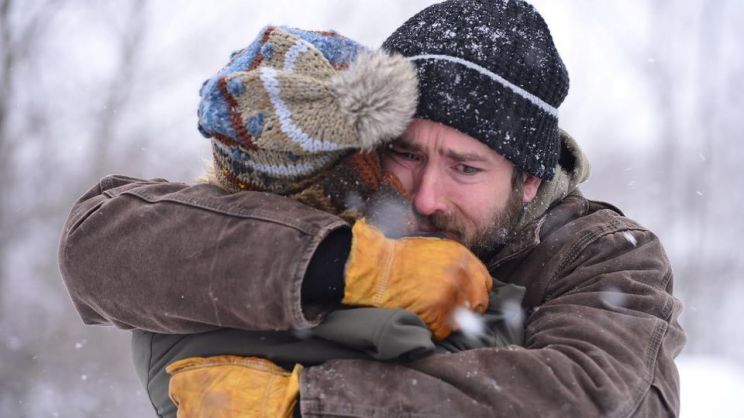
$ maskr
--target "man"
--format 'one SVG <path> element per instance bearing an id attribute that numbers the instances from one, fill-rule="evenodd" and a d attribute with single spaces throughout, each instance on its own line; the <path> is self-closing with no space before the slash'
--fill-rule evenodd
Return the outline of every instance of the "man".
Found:
<path id="1" fill-rule="evenodd" d="M 383 165 L 397 176 L 412 197 L 423 230 L 438 231 L 469 246 L 482 259 L 495 279 L 525 286 L 525 347 L 483 348 L 398 364 L 361 360 L 335 360 L 289 375 L 265 361 L 244 363 L 254 385 L 247 389 L 280 394 L 270 399 L 274 411 L 298 398 L 303 416 L 677 416 L 679 411 L 679 380 L 673 360 L 684 344 L 684 335 L 677 321 L 681 305 L 672 295 L 672 272 L 658 238 L 610 205 L 585 199 L 575 187 L 588 176 L 588 164 L 575 142 L 558 131 L 557 109 L 568 91 L 568 77 L 543 20 L 532 7 L 521 1 L 450 0 L 427 8 L 402 25 L 383 46 L 407 57 L 417 66 L 420 95 L 417 120 L 385 154 Z M 241 192 L 228 198 L 211 188 L 108 177 L 76 205 L 63 235 L 60 254 L 62 272 L 78 309 L 87 323 L 110 323 L 162 332 L 199 332 L 221 326 L 246 329 L 284 329 L 309 327 L 342 300 L 350 304 L 348 266 L 371 253 L 360 246 L 357 225 L 351 232 L 335 218 L 273 196 Z M 406 295 L 443 279 L 434 275 L 398 292 L 388 300 L 406 302 Z M 315 276 L 308 274 L 319 261 L 327 274 Z M 408 258 L 403 264 L 427 264 L 426 259 Z M 180 372 L 196 371 L 181 363 Z M 449 287 L 455 296 L 463 287 Z"/>

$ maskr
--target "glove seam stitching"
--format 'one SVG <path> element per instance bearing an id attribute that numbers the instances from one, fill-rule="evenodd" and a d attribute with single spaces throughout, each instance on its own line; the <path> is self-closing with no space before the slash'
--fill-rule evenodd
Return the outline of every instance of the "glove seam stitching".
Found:
<path id="1" fill-rule="evenodd" d="M 373 300 L 374 306 L 381 306 L 382 301 L 384 292 L 386 291 L 389 284 L 390 278 L 390 272 L 392 268 L 393 263 L 396 257 L 395 247 L 398 243 L 392 242 L 389 246 L 388 250 L 390 254 L 384 267 L 384 272 L 383 279 L 378 283 Z"/>

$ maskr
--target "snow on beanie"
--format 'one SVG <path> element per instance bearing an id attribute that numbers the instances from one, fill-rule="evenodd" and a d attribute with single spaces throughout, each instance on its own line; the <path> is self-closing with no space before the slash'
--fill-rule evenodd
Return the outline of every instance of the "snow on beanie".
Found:
<path id="1" fill-rule="evenodd" d="M 419 81 L 419 103 L 415 117 L 444 123 L 479 140 L 498 152 L 526 172 L 545 180 L 552 179 L 560 150 L 558 122 L 558 108 L 568 93 L 569 83 L 568 73 L 555 47 L 548 27 L 537 11 L 523 0 L 449 0 L 428 7 L 408 20 L 384 42 L 383 49 L 400 53 L 416 64 Z"/>
<path id="2" fill-rule="evenodd" d="M 248 47 L 232 54 L 229 64 L 202 85 L 198 112 L 200 133 L 212 140 L 215 177 L 222 187 L 229 191 L 258 190 L 287 195 L 302 192 L 311 184 L 321 182 L 325 173 L 353 150 L 367 150 L 400 135 L 409 123 L 417 104 L 417 83 L 414 65 L 397 54 L 393 55 L 380 51 L 371 53 L 358 43 L 332 32 L 314 32 L 282 27 L 265 27 Z M 377 164 L 371 157 L 356 156 L 351 161 L 366 161 L 378 171 Z M 326 187 L 339 187 L 337 178 L 326 183 Z M 366 178 L 359 173 L 352 173 L 361 178 Z M 318 195 L 327 193 L 318 189 Z"/>

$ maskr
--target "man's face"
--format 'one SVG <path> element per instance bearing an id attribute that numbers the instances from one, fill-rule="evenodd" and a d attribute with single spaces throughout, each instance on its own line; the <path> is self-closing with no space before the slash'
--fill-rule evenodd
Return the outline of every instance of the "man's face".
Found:
<path id="1" fill-rule="evenodd" d="M 407 191 L 412 195 L 414 210 L 420 215 L 418 229 L 423 232 L 442 232 L 449 238 L 459 241 L 477 253 L 491 249 L 504 243 L 519 219 L 524 204 L 533 198 L 541 180 L 529 175 L 512 187 L 513 164 L 495 151 L 472 137 L 448 126 L 427 120 L 417 119 L 408 128 L 401 138 L 390 145 L 383 154 L 383 167 L 397 176 Z"/>

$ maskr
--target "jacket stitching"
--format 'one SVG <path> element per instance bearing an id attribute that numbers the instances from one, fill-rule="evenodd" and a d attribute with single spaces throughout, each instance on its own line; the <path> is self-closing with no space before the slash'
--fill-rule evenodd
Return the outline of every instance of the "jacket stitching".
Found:
<path id="1" fill-rule="evenodd" d="M 550 288 L 558 277 L 563 275 L 566 268 L 577 259 L 587 246 L 603 237 L 623 231 L 638 231 L 647 232 L 645 228 L 631 226 L 614 218 L 608 220 L 607 224 L 587 231 L 570 247 L 547 283 L 545 288 Z M 644 385 L 639 386 L 632 393 L 631 398 L 632 402 L 626 404 L 625 408 L 618 411 L 616 416 L 630 416 L 637 408 L 645 395 L 650 389 L 654 373 L 653 369 L 658 352 L 661 346 L 662 338 L 668 328 L 668 323 L 659 319 L 659 323 L 655 327 L 644 355 L 644 373 L 640 376 Z M 668 299 L 661 311 L 666 312 L 671 301 Z M 670 273 L 667 273 L 662 281 L 667 284 Z M 668 318 L 668 312 L 663 315 Z"/>
<path id="2" fill-rule="evenodd" d="M 68 227 L 66 228 L 66 232 L 71 235 L 74 232 L 88 219 L 104 205 L 107 201 L 107 199 L 103 199 L 96 203 L 92 206 L 84 210 L 73 213 L 70 214 L 70 221 L 72 221 Z"/>
<path id="3" fill-rule="evenodd" d="M 668 331 L 668 323 L 661 321 L 655 328 L 651 338 L 652 343 L 648 347 L 645 361 L 648 373 L 643 376 L 644 386 L 639 386 L 634 396 L 636 401 L 631 403 L 625 408 L 625 413 L 621 416 L 630 417 L 638 409 L 646 394 L 650 391 L 653 381 L 655 364 L 658 357 L 658 353 L 662 344 L 663 337 Z"/>
<path id="4" fill-rule="evenodd" d="M 237 217 L 260 220 L 282 225 L 292 228 L 309 235 L 317 234 L 317 228 L 309 229 L 302 226 L 287 219 L 277 219 L 277 212 L 270 212 L 258 209 L 244 210 L 233 208 L 227 210 L 219 206 L 210 204 L 206 202 L 192 199 L 176 199 L 171 197 L 154 199 L 135 190 L 128 190 L 121 193 L 121 195 L 131 195 L 153 204 L 165 202 L 192 206 L 226 215 Z"/>
<path id="5" fill-rule="evenodd" d="M 659 351 L 663 342 L 663 338 L 668 334 L 670 329 L 672 328 L 668 322 L 673 311 L 673 307 L 674 303 L 671 297 L 665 304 L 664 310 L 667 306 L 671 306 L 670 311 L 667 315 L 667 322 L 664 322 L 656 329 L 659 330 L 663 328 L 663 332 L 658 332 L 658 338 L 659 344 L 657 349 L 650 360 L 653 372 L 649 380 L 649 385 L 637 402 L 635 408 L 630 411 L 626 417 L 632 416 L 637 410 L 643 397 L 650 391 L 656 379 L 656 372 L 655 365 L 659 355 Z M 669 271 L 665 276 L 665 284 L 668 280 L 673 275 Z M 668 403 L 668 399 L 662 395 L 664 403 Z M 657 333 L 653 335 L 656 337 Z"/>
<path id="6" fill-rule="evenodd" d="M 667 321 L 669 321 L 673 312 L 674 302 L 673 298 L 668 298 L 665 304 L 662 308 L 662 314 Z M 668 284 L 672 278 L 673 275 L 671 270 L 668 270 L 663 279 L 662 278 L 662 283 L 665 290 L 668 286 Z"/>
<path id="7" fill-rule="evenodd" d="M 120 195 L 129 195 L 149 203 L 154 204 L 165 202 L 196 207 L 226 215 L 248 219 L 254 219 L 285 226 L 311 236 L 322 235 L 316 241 L 313 248 L 317 248 L 318 243 L 326 236 L 328 232 L 347 224 L 341 219 L 322 228 L 315 227 L 308 228 L 286 219 L 277 219 L 277 213 L 255 209 L 247 210 L 241 210 L 233 207 L 229 210 L 205 202 L 192 199 L 175 199 L 171 197 L 155 199 L 137 190 L 125 190 Z M 302 311 L 300 299 L 300 284 L 289 289 L 290 295 L 291 316 L 297 325 L 315 326 L 317 321 L 310 321 L 306 319 Z M 307 257 L 307 263 L 298 263 L 295 276 L 300 283 L 302 279 L 301 273 L 306 270 L 310 257 Z"/>
<path id="8" fill-rule="evenodd" d="M 373 416 L 391 417 L 398 418 L 423 418 L 430 417 L 433 415 L 427 415 L 416 413 L 390 410 L 390 408 L 383 408 L 367 407 L 357 408 L 344 403 L 334 403 L 322 401 L 319 399 L 309 399 L 303 398 L 301 401 L 305 407 L 302 412 L 304 416 L 311 416 L 315 415 L 320 416 L 357 417 L 359 418 Z"/>

